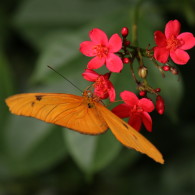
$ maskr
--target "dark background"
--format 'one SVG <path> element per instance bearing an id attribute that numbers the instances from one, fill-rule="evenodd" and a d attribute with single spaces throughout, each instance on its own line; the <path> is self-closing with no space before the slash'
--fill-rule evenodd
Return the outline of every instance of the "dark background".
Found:
<path id="1" fill-rule="evenodd" d="M 12 0 L 0 2 L 0 146 L 0 194 L 4 195 L 11 194 L 16 195 L 29 194 L 44 195 L 67 194 L 145 194 L 190 195 L 195 193 L 195 116 L 194 112 L 195 54 L 194 49 L 188 51 L 191 57 L 189 64 L 182 66 L 175 65 L 180 71 L 179 77 L 167 72 L 164 79 L 159 72 L 150 61 L 143 61 L 149 70 L 149 81 L 152 86 L 161 88 L 161 94 L 165 100 L 166 111 L 163 117 L 152 113 L 153 123 L 153 132 L 149 133 L 142 129 L 142 133 L 158 147 L 165 159 L 165 165 L 158 164 L 144 155 L 139 154 L 122 146 L 109 131 L 105 135 L 95 136 L 87 136 L 62 128 L 24 117 L 12 116 L 9 112 L 3 100 L 10 95 L 25 92 L 56 92 L 76 94 L 80 95 L 80 92 L 49 69 L 46 65 L 50 65 L 73 82 L 83 90 L 90 84 L 80 77 L 89 59 L 79 52 L 79 45 L 82 41 L 89 40 L 88 33 L 92 28 L 101 28 L 110 36 L 115 33 L 120 33 L 120 29 L 124 26 L 131 27 L 138 0 L 132 0 L 127 1 L 107 0 L 94 1 L 86 0 Z M 181 23 L 182 32 L 195 32 L 195 2 L 188 0 L 161 0 L 157 1 L 147 0 L 141 2 L 139 6 L 138 29 L 139 35 L 138 40 L 141 47 L 145 48 L 150 44 L 154 46 L 153 34 L 155 30 L 164 31 L 164 26 L 169 20 L 178 19 Z M 129 75 L 124 71 L 121 79 L 120 74 L 113 76 L 113 82 L 119 92 L 125 89 L 136 91 L 134 82 L 129 79 Z M 129 37 L 131 41 L 131 31 Z"/>

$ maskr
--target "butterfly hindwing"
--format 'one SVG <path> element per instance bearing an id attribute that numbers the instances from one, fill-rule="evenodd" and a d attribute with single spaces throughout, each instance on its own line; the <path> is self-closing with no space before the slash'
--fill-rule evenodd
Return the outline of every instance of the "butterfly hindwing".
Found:
<path id="1" fill-rule="evenodd" d="M 112 132 L 119 141 L 126 146 L 130 148 L 132 148 L 138 151 L 147 155 L 156 161 L 162 164 L 164 163 L 164 161 L 162 155 L 154 145 L 150 142 L 143 136 L 128 124 L 113 113 L 105 107 L 100 104 L 97 105 L 97 106 L 101 113 L 101 114 Z"/>

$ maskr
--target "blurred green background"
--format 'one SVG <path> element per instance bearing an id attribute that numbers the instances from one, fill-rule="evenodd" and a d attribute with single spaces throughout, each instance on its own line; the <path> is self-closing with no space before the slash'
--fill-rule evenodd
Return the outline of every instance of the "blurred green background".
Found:
<path id="1" fill-rule="evenodd" d="M 56 92 L 77 94 L 81 93 L 46 66 L 50 65 L 73 82 L 83 90 L 90 84 L 81 77 L 81 75 L 89 59 L 79 52 L 79 45 L 82 41 L 89 40 L 88 33 L 92 28 L 102 28 L 109 36 L 115 33 L 120 33 L 120 29 L 124 26 L 131 28 L 133 17 L 138 0 L 70 0 L 9 0 L 0 2 L 0 195 L 20 195 L 27 194 L 46 195 L 69 194 L 91 194 L 95 195 L 120 194 L 125 195 L 129 194 L 188 195 L 195 194 L 195 108 L 194 103 L 195 95 L 194 91 L 195 75 L 195 49 L 190 50 L 191 59 L 186 66 L 178 66 L 181 75 L 175 76 L 168 72 L 164 80 L 150 61 L 145 61 L 145 65 L 149 68 L 149 82 L 154 87 L 160 87 L 166 103 L 166 113 L 162 116 L 153 113 L 153 132 L 149 133 L 142 129 L 142 133 L 157 146 L 164 156 L 166 164 L 162 165 L 156 163 L 144 155 L 139 154 L 122 146 L 109 131 L 101 136 L 90 136 L 84 135 L 30 118 L 14 116 L 9 113 L 3 100 L 10 95 L 25 92 Z M 146 48 L 149 43 L 154 46 L 153 34 L 154 30 L 164 30 L 164 26 L 169 20 L 178 19 L 182 24 L 182 32 L 195 32 L 195 1 L 185 0 L 147 0 L 140 3 L 138 26 L 140 47 Z M 119 73 L 112 78 L 118 92 L 126 89 L 135 91 L 135 86 L 124 69 L 122 79 Z M 131 39 L 131 32 L 128 38 Z"/>

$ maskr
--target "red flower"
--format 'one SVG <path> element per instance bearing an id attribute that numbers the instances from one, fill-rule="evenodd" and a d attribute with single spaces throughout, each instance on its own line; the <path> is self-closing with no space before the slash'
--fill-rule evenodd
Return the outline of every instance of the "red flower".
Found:
<path id="1" fill-rule="evenodd" d="M 166 63 L 168 60 L 169 54 L 171 58 L 176 64 L 178 64 L 183 65 L 187 63 L 190 58 L 190 57 L 187 52 L 183 51 L 190 49 L 195 46 L 195 38 L 192 33 L 187 32 L 179 34 L 180 32 L 180 22 L 177 20 L 170 20 L 166 25 L 165 30 L 165 34 L 164 34 L 160 31 L 156 31 L 154 34 L 154 38 L 157 45 L 154 49 L 154 58 L 157 60 L 162 63 Z"/>
<path id="2" fill-rule="evenodd" d="M 150 100 L 146 98 L 138 99 L 138 98 L 133 92 L 127 91 L 123 91 L 120 95 L 123 100 L 125 103 L 118 105 L 111 111 L 121 118 L 126 118 L 130 117 L 128 123 L 138 131 L 140 130 L 142 123 L 143 123 L 147 130 L 151 132 L 152 130 L 152 120 L 148 112 L 152 112 L 154 109 L 155 108 L 153 102 Z"/>
<path id="3" fill-rule="evenodd" d="M 91 57 L 95 57 L 93 59 L 89 61 L 87 68 L 90 69 L 97 69 L 106 64 L 106 67 L 112 72 L 119 72 L 123 69 L 123 65 L 122 61 L 119 56 L 115 55 L 114 53 L 119 51 L 122 47 L 122 40 L 119 36 L 118 34 L 113 34 L 109 41 L 107 35 L 101 30 L 97 28 L 95 28 L 90 31 L 89 36 L 91 40 L 92 41 L 85 41 L 80 44 L 80 52 L 87 56 Z"/>
<path id="4" fill-rule="evenodd" d="M 115 99 L 116 94 L 115 91 L 113 84 L 109 81 L 110 73 L 107 73 L 103 75 L 101 75 L 92 70 L 88 69 L 87 68 L 83 74 L 82 72 L 82 75 L 85 79 L 89 81 L 94 82 L 93 87 L 94 85 L 94 94 L 100 98 L 103 99 L 109 98 L 112 103 Z"/>

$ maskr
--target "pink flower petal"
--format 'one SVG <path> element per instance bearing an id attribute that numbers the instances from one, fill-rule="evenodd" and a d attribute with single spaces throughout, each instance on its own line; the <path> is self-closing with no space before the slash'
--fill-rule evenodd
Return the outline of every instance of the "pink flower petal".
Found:
<path id="1" fill-rule="evenodd" d="M 97 56 L 95 57 L 88 62 L 87 68 L 90 69 L 97 69 L 104 65 L 105 63 L 105 58 L 100 58 Z"/>
<path id="2" fill-rule="evenodd" d="M 166 63 L 168 60 L 169 54 L 169 50 L 166 49 L 166 47 L 155 47 L 154 50 L 154 58 L 158 61 L 162 63 Z"/>
<path id="3" fill-rule="evenodd" d="M 142 123 L 142 119 L 141 116 L 136 114 L 137 115 L 132 115 L 128 122 L 135 130 L 140 131 Z"/>
<path id="4" fill-rule="evenodd" d="M 105 32 L 100 29 L 96 28 L 95 28 L 91 30 L 89 34 L 91 40 L 97 45 L 97 44 L 101 44 L 105 46 L 109 45 L 108 44 L 108 38 Z"/>
<path id="5" fill-rule="evenodd" d="M 170 51 L 170 56 L 174 63 L 175 62 L 177 64 L 183 65 L 187 63 L 189 61 L 190 57 L 187 52 L 186 52 L 183 50 L 178 49 L 174 51 Z"/>
<path id="6" fill-rule="evenodd" d="M 109 52 L 114 52 L 112 53 L 117 52 L 122 48 L 122 40 L 118 34 L 113 34 L 110 39 L 108 44 Z"/>
<path id="7" fill-rule="evenodd" d="M 108 69 L 109 70 L 112 72 L 120 72 L 122 70 L 123 66 L 123 65 L 122 61 L 120 57 L 112 53 L 110 53 L 107 55 L 106 62 L 106 66 Z"/>
<path id="8" fill-rule="evenodd" d="M 139 101 L 138 97 L 132 92 L 128 91 L 124 91 L 120 93 L 120 95 L 122 99 L 128 106 L 132 107 L 138 103 Z"/>
<path id="9" fill-rule="evenodd" d="M 178 39 L 182 41 L 180 42 L 184 44 L 178 49 L 187 50 L 193 48 L 195 45 L 195 38 L 192 33 L 186 32 L 185 33 L 181 33 L 181 34 L 177 36 L 177 40 Z"/>
<path id="10" fill-rule="evenodd" d="M 166 24 L 165 31 L 165 35 L 167 39 L 168 39 L 173 36 L 177 36 L 180 32 L 181 25 L 179 21 L 177 20 L 171 20 Z"/>
<path id="11" fill-rule="evenodd" d="M 126 104 L 119 104 L 119 105 L 112 109 L 112 112 L 118 116 L 118 117 L 123 118 L 128 118 L 130 115 L 130 109 L 128 105 Z"/>
<path id="12" fill-rule="evenodd" d="M 114 102 L 116 97 L 116 93 L 114 87 L 110 81 L 110 89 L 108 91 L 110 102 Z"/>
<path id="13" fill-rule="evenodd" d="M 102 88 L 96 87 L 94 90 L 94 94 L 100 98 L 101 99 L 107 99 L 109 95 L 109 94 L 101 89 Z"/>
<path id="14" fill-rule="evenodd" d="M 138 105 L 143 108 L 144 111 L 148 112 L 152 112 L 155 108 L 155 107 L 152 101 L 147 98 L 142 98 L 141 100 L 140 98 Z"/>
<path id="15" fill-rule="evenodd" d="M 154 38 L 157 45 L 157 46 L 162 47 L 166 47 L 167 44 L 165 35 L 160 31 L 155 31 L 154 34 Z"/>
<path id="16" fill-rule="evenodd" d="M 152 130 L 152 120 L 150 115 L 146 112 L 142 112 L 142 120 L 144 125 L 149 132 L 153 131 Z"/>
<path id="17" fill-rule="evenodd" d="M 90 41 L 85 41 L 81 43 L 80 46 L 80 52 L 89 57 L 92 57 L 97 55 L 96 52 L 97 51 L 93 49 L 96 44 Z"/>
<path id="18" fill-rule="evenodd" d="M 96 80 L 99 76 L 99 74 L 92 70 L 88 69 L 87 68 L 83 74 L 82 72 L 82 75 L 84 78 L 85 79 L 92 82 L 95 82 Z"/>

